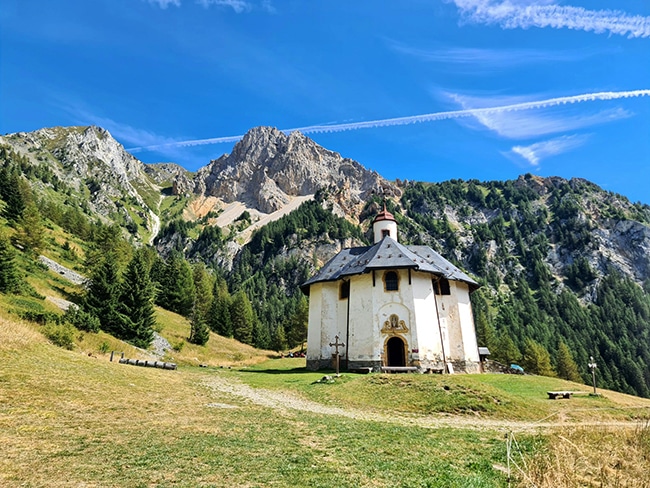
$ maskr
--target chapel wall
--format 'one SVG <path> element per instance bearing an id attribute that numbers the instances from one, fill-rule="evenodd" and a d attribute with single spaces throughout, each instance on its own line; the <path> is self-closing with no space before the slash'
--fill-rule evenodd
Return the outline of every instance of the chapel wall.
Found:
<path id="1" fill-rule="evenodd" d="M 440 300 L 442 310 L 441 316 L 446 317 L 446 322 L 449 346 L 445 351 L 448 361 L 458 361 L 464 359 L 463 337 L 458 306 L 458 291 L 457 286 L 458 282 L 450 280 L 450 295 L 443 295 Z"/>
<path id="2" fill-rule="evenodd" d="M 374 305 L 372 279 L 371 273 L 353 276 L 350 281 L 350 327 L 348 341 L 349 362 L 369 362 L 378 361 L 381 359 L 378 355 L 378 339 L 373 322 L 374 318 L 374 314 L 373 309 Z"/>
<path id="3" fill-rule="evenodd" d="M 436 300 L 430 275 L 421 273 L 413 273 L 412 282 L 413 292 L 414 327 L 417 332 L 417 341 L 412 348 L 419 350 L 413 356 L 413 360 L 419 361 L 424 369 L 437 368 L 442 365 L 442 353 L 440 332 L 436 310 Z"/>
<path id="4" fill-rule="evenodd" d="M 458 288 L 458 305 L 461 328 L 461 332 L 463 337 L 464 356 L 467 361 L 479 363 L 480 359 L 478 352 L 478 347 L 474 319 L 472 311 L 469 289 L 467 283 L 459 283 Z"/>

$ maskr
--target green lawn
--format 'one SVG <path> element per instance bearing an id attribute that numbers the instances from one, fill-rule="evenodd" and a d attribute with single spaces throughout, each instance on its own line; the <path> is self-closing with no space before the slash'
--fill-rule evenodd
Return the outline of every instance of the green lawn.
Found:
<path id="1" fill-rule="evenodd" d="M 560 416 L 566 419 L 582 420 L 591 418 L 596 411 L 599 417 L 610 419 L 650 418 L 650 401 L 611 392 L 604 397 L 592 397 L 588 395 L 576 395 L 570 400 L 548 400 L 547 390 L 563 390 L 589 392 L 591 388 L 584 385 L 549 377 L 494 374 L 472 375 L 424 375 L 410 374 L 392 375 L 382 374 L 360 375 L 344 373 L 332 383 L 316 383 L 325 375 L 333 372 L 310 372 L 305 369 L 305 360 L 284 358 L 267 362 L 229 373 L 252 386 L 296 391 L 307 398 L 333 406 L 350 407 L 372 411 L 429 415 L 437 413 L 470 414 L 486 418 L 537 421 L 552 416 Z"/>

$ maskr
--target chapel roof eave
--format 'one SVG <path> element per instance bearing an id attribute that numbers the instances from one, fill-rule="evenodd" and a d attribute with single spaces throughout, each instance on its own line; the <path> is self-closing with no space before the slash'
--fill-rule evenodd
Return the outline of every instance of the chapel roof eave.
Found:
<path id="1" fill-rule="evenodd" d="M 404 246 L 387 235 L 383 240 L 370 247 L 348 248 L 341 251 L 329 261 L 312 277 L 300 286 L 301 290 L 308 296 L 309 285 L 321 282 L 335 282 L 345 278 L 384 269 L 411 269 L 452 280 L 467 282 L 471 293 L 479 288 L 479 284 L 428 246 Z"/>

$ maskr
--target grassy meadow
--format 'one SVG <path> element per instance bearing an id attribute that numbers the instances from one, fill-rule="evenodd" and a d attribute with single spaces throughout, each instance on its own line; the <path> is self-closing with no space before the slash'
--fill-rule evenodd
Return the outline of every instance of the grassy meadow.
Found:
<path id="1" fill-rule="evenodd" d="M 120 365 L 97 348 L 110 338 L 86 333 L 71 351 L 51 345 L 36 326 L 0 313 L 0 457 L 0 486 L 15 487 L 222 487 L 310 486 L 319 487 L 509 487 L 507 472 L 510 458 L 511 486 L 650 486 L 650 401 L 606 391 L 602 398 L 583 396 L 567 400 L 546 400 L 545 390 L 563 388 L 588 391 L 587 387 L 549 378 L 496 375 L 343 375 L 332 383 L 320 382 L 323 373 L 306 372 L 303 359 L 269 359 L 269 353 L 251 350 L 213 335 L 204 350 L 194 350 L 188 343 L 175 353 L 180 366 L 177 372 Z M 189 325 L 180 317 L 160 311 L 161 332 L 172 344 L 187 336 Z"/>

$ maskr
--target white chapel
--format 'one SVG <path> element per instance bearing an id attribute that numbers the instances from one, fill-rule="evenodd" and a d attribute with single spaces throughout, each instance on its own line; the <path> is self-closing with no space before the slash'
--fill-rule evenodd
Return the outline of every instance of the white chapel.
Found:
<path id="1" fill-rule="evenodd" d="M 394 217 L 385 207 L 373 220 L 374 245 L 344 249 L 322 267 L 318 273 L 302 285 L 302 289 L 309 297 L 309 317 L 307 347 L 307 368 L 314 370 L 333 367 L 334 344 L 343 343 L 338 349 L 342 367 L 351 370 L 370 368 L 374 370 L 417 370 L 423 372 L 480 372 L 479 356 L 470 298 L 470 294 L 480 286 L 476 282 L 428 246 L 406 246 L 398 243 L 398 228 Z"/>

